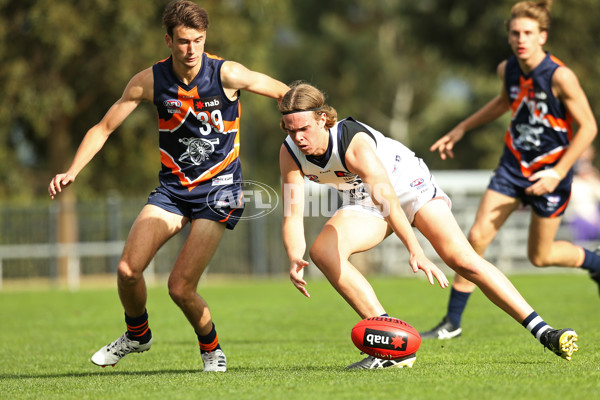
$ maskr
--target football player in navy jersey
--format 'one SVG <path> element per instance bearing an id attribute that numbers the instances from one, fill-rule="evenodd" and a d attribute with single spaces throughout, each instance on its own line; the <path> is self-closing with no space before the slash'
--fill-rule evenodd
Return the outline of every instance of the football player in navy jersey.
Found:
<path id="1" fill-rule="evenodd" d="M 558 355 L 569 360 L 576 349 L 577 333 L 571 329 L 553 330 L 531 307 L 502 273 L 473 250 L 450 211 L 450 200 L 437 184 L 425 164 L 411 150 L 368 126 L 351 118 L 338 121 L 335 109 L 326 104 L 323 93 L 312 85 L 297 82 L 278 105 L 282 116 L 280 126 L 287 136 L 280 150 L 280 165 L 283 189 L 283 241 L 289 259 L 290 278 L 295 287 L 305 296 L 310 297 L 303 272 L 308 263 L 304 258 L 306 250 L 303 222 L 304 212 L 304 178 L 310 176 L 312 182 L 329 185 L 340 192 L 343 204 L 324 226 L 309 250 L 309 256 L 333 286 L 362 319 L 387 315 L 369 282 L 348 260 L 351 255 L 374 247 L 392 233 L 398 236 L 409 252 L 409 265 L 415 273 L 422 269 L 432 286 L 437 279 L 442 289 L 450 284 L 444 274 L 425 255 L 412 229 L 416 227 L 430 242 L 446 264 L 478 285 L 490 300 L 529 330 L 541 343 Z M 416 353 L 396 360 L 384 360 L 369 356 L 347 368 L 369 369 L 412 366 L 416 358 Z"/>
<path id="2" fill-rule="evenodd" d="M 597 134 L 597 126 L 586 96 L 573 72 L 554 56 L 544 51 L 550 23 L 550 1 L 528 2 L 514 4 L 507 24 L 508 42 L 514 55 L 499 64 L 497 72 L 502 82 L 501 93 L 476 112 L 464 120 L 431 146 L 431 151 L 438 151 L 442 159 L 453 156 L 453 148 L 466 132 L 496 119 L 511 110 L 511 122 L 505 134 L 505 147 L 498 166 L 482 198 L 468 238 L 475 250 L 482 256 L 510 214 L 522 204 L 532 207 L 528 243 L 528 257 L 536 267 L 559 266 L 586 270 L 594 281 L 600 285 L 600 257 L 597 251 L 590 251 L 567 241 L 554 239 L 570 197 L 574 163 L 592 142 Z M 446 317 L 432 330 L 421 333 L 422 338 L 450 339 L 462 335 L 461 319 L 469 297 L 476 286 L 465 277 L 457 274 L 453 282 Z M 578 126 L 577 132 L 573 132 L 573 125 Z"/>
<path id="3" fill-rule="evenodd" d="M 147 351 L 153 342 L 146 309 L 147 293 L 143 273 L 160 247 L 189 223 L 189 235 L 172 269 L 168 282 L 169 294 L 186 316 L 197 336 L 205 371 L 226 371 L 226 358 L 221 348 L 207 303 L 197 292 L 198 282 L 217 248 L 226 228 L 233 229 L 244 209 L 241 194 L 241 166 L 239 158 L 240 89 L 280 100 L 289 89 L 286 85 L 261 73 L 249 70 L 237 62 L 223 60 L 204 51 L 209 20 L 206 11 L 191 1 L 176 0 L 168 4 L 163 15 L 166 43 L 171 51 L 171 56 L 136 74 L 128 83 L 120 99 L 110 108 L 101 121 L 87 132 L 68 170 L 55 176 L 48 185 L 51 199 L 74 181 L 79 173 L 103 146 L 108 138 L 143 100 L 154 103 L 158 111 L 159 142 L 162 166 L 159 175 L 160 186 L 154 190 L 131 228 L 118 268 L 118 293 L 125 312 L 126 332 L 116 340 L 102 348 L 92 356 L 91 361 L 99 366 L 114 365 L 128 353 Z M 211 195 L 215 186 L 230 193 L 227 204 Z"/>

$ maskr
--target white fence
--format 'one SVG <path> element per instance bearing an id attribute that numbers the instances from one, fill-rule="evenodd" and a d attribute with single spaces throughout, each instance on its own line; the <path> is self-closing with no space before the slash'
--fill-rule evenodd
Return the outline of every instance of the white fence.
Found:
<path id="1" fill-rule="evenodd" d="M 143 199 L 132 202 L 118 201 L 114 197 L 106 201 L 107 206 L 80 204 L 77 209 L 81 242 L 72 244 L 57 244 L 50 233 L 48 239 L 26 240 L 31 234 L 4 232 L 0 238 L 17 238 L 28 243 L 0 243 L 0 291 L 4 282 L 14 278 L 25 279 L 40 276 L 56 281 L 60 280 L 73 290 L 79 288 L 82 276 L 100 273 L 108 275 L 116 273 L 116 264 L 121 254 L 127 232 L 143 203 Z M 261 218 L 240 222 L 234 231 L 227 231 L 222 243 L 209 268 L 220 274 L 265 275 L 287 275 L 288 263 L 281 240 L 281 210 Z M 463 231 L 467 233 L 473 221 L 480 197 L 487 185 L 491 171 L 434 171 L 437 182 L 451 197 L 453 204 L 453 212 Z M 516 211 L 508 220 L 486 253 L 486 258 L 505 272 L 531 271 L 532 267 L 526 257 L 526 247 L 530 214 L 528 208 Z M 398 238 L 392 235 L 381 244 L 353 260 L 359 268 L 367 272 L 398 275 L 413 275 L 407 263 L 408 257 L 406 250 Z M 39 214 L 33 215 L 31 220 L 24 219 L 33 211 L 20 210 L 22 214 L 16 222 L 10 220 L 16 212 L 3 212 L 2 228 L 16 230 L 31 225 L 36 234 L 44 224 L 49 232 L 55 231 L 56 211 L 46 212 L 49 216 L 46 222 Z M 157 274 L 168 274 L 186 236 L 184 232 L 171 240 L 160 250 L 147 272 L 150 279 Z M 321 218 L 305 218 L 306 237 L 308 246 L 320 230 L 326 217 Z M 421 244 L 432 261 L 443 268 L 443 264 L 431 246 L 422 235 L 417 234 Z M 307 194 L 313 198 L 328 189 L 320 185 L 312 185 Z M 559 237 L 569 240 L 570 232 L 566 223 L 559 231 Z M 30 268 L 34 272 L 24 272 L 29 264 L 43 264 L 43 268 Z M 319 275 L 317 268 L 307 268 L 308 275 Z M 59 260 L 62 266 L 59 272 Z"/>

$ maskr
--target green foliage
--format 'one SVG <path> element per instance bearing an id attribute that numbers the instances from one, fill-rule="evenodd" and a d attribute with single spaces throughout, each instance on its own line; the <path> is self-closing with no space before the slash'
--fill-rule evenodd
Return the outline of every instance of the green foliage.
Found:
<path id="1" fill-rule="evenodd" d="M 147 36 L 161 40 L 159 17 L 162 7 L 153 7 L 143 0 L 98 1 L 88 2 L 39 0 L 34 2 L 11 2 L 2 7 L 3 42 L 10 40 L 10 45 L 2 48 L 2 58 L 8 61 L 0 67 L 0 88 L 9 107 L 0 109 L 0 136 L 9 148 L 2 161 L 2 175 L 19 177 L 0 183 L 0 193 L 14 197 L 27 196 L 43 193 L 51 175 L 65 169 L 69 165 L 75 150 L 88 128 L 99 120 L 113 102 L 117 100 L 127 81 L 136 72 L 149 66 L 155 60 L 168 54 L 164 51 L 156 52 L 156 45 L 147 40 Z M 139 165 L 138 158 L 129 156 L 152 136 L 138 134 L 147 124 L 130 124 L 111 140 L 113 148 L 99 155 L 99 160 L 82 175 L 81 190 L 101 191 L 115 186 L 126 192 L 127 175 L 123 180 L 113 178 L 123 174 L 117 173 Z M 27 145 L 33 149 L 29 165 L 23 163 L 19 156 L 19 149 Z M 119 148 L 118 162 L 111 163 L 111 152 Z M 136 182 L 144 182 L 144 171 L 136 174 Z M 14 133 L 17 128 L 24 133 L 15 141 Z"/>
<path id="2" fill-rule="evenodd" d="M 414 368 L 376 371 L 345 371 L 344 367 L 362 357 L 350 341 L 350 329 L 359 319 L 326 280 L 311 280 L 308 285 L 313 297 L 306 299 L 287 281 L 244 281 L 223 283 L 207 278 L 198 290 L 210 304 L 221 343 L 228 357 L 229 371 L 223 374 L 203 374 L 195 335 L 184 316 L 171 301 L 164 285 L 150 289 L 148 308 L 155 343 L 149 352 L 129 355 L 114 367 L 100 368 L 90 363 L 89 358 L 97 349 L 122 333 L 125 327 L 116 289 L 69 291 L 7 291 L 0 294 L 0 359 L 4 360 L 0 378 L 0 394 L 6 399 L 80 399 L 111 398 L 186 399 L 199 397 L 206 399 L 386 399 L 394 398 L 433 399 L 449 397 L 464 399 L 541 399 L 596 398 L 600 385 L 598 366 L 600 329 L 597 317 L 597 287 L 583 274 L 537 274 L 529 276 L 515 276 L 512 280 L 543 318 L 556 327 L 570 326 L 579 332 L 580 349 L 569 363 L 547 351 L 521 326 L 493 305 L 479 292 L 473 294 L 463 320 L 464 335 L 455 341 L 423 341 Z M 421 330 L 432 327 L 441 318 L 448 293 L 430 285 L 423 279 L 388 278 L 372 279 L 373 285 L 388 312 L 405 320 Z"/>
<path id="3" fill-rule="evenodd" d="M 501 89 L 494 67 L 510 54 L 504 22 L 514 1 L 484 2 L 476 0 L 326 0 L 209 0 L 199 3 L 208 10 L 211 22 L 206 50 L 287 82 L 307 80 L 324 90 L 341 117 L 352 115 L 410 146 L 434 168 L 492 168 L 497 162 L 506 121 L 499 121 L 468 135 L 457 148 L 458 158 L 443 163 L 427 150 L 432 143 L 460 120 L 481 106 Z M 128 80 L 137 72 L 169 55 L 160 18 L 167 0 L 0 0 L 0 90 L 4 96 L 0 114 L 0 198 L 18 201 L 45 196 L 49 177 L 67 168 L 84 134 L 120 96 Z M 155 186 L 160 165 L 156 131 L 156 112 L 150 104 L 140 107 L 112 136 L 105 147 L 84 170 L 72 188 L 79 196 L 94 197 L 113 189 L 125 195 L 144 195 Z M 594 110 L 600 107 L 600 94 L 592 89 L 600 84 L 600 53 L 595 51 L 600 33 L 598 0 L 568 0 L 554 3 L 552 12 L 553 22 L 547 47 L 577 73 Z M 244 92 L 242 99 L 242 156 L 246 177 L 274 184 L 278 179 L 278 150 L 283 138 L 278 126 L 279 117 L 274 101 Z M 459 157 L 463 154 L 475 154 L 479 157 Z"/>

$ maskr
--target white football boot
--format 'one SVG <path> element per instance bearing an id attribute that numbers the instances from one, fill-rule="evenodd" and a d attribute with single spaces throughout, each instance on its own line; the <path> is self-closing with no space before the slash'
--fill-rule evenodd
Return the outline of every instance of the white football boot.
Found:
<path id="1" fill-rule="evenodd" d="M 129 339 L 125 332 L 123 335 L 113 342 L 105 346 L 96 352 L 91 358 L 91 362 L 104 368 L 109 365 L 114 366 L 123 357 L 130 353 L 144 352 L 150 349 L 152 342 L 152 337 L 147 343 L 141 344 L 137 341 Z"/>
<path id="2" fill-rule="evenodd" d="M 443 340 L 456 338 L 461 336 L 462 328 L 454 326 L 446 315 L 441 322 L 436 326 L 429 331 L 424 332 L 420 332 L 421 339 L 436 339 Z"/>
<path id="3" fill-rule="evenodd" d="M 225 372 L 227 363 L 226 357 L 224 353 L 221 349 L 217 349 L 210 352 L 201 353 L 201 357 L 203 361 L 204 365 L 203 372 Z"/>
<path id="4" fill-rule="evenodd" d="M 380 359 L 372 356 L 368 356 L 362 360 L 352 364 L 346 367 L 346 369 L 371 369 L 394 368 L 401 368 L 406 367 L 411 368 L 416 360 L 416 353 L 401 358 L 395 359 Z"/>

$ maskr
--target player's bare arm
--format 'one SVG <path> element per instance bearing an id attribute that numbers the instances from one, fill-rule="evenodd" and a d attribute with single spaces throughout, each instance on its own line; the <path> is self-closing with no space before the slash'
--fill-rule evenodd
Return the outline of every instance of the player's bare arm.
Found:
<path id="1" fill-rule="evenodd" d="M 551 169 L 537 172 L 529 178 L 536 183 L 526 189 L 526 193 L 537 196 L 553 192 L 586 148 L 590 146 L 597 134 L 597 127 L 595 119 L 586 96 L 575 74 L 568 68 L 563 66 L 558 68 L 554 73 L 552 83 L 555 96 L 560 99 L 571 115 L 578 130 L 574 135 L 568 149 L 557 164 Z"/>
<path id="2" fill-rule="evenodd" d="M 233 61 L 226 61 L 221 68 L 221 77 L 224 89 L 229 98 L 236 98 L 235 92 L 240 89 L 280 100 L 289 89 L 287 85 L 262 73 L 250 70 L 241 64 Z"/>
<path id="3" fill-rule="evenodd" d="M 71 165 L 67 171 L 56 175 L 51 181 L 48 188 L 49 195 L 52 199 L 65 187 L 72 183 L 81 170 L 86 166 L 102 147 L 112 132 L 114 132 L 139 104 L 141 101 L 146 100 L 152 101 L 153 91 L 153 80 L 152 69 L 149 68 L 137 74 L 130 80 L 123 93 L 120 99 L 115 102 L 107 112 L 99 123 L 95 125 L 87 132 L 78 149 Z"/>
<path id="4" fill-rule="evenodd" d="M 442 288 L 447 287 L 449 283 L 443 272 L 426 257 L 400 204 L 383 165 L 375 153 L 375 143 L 366 133 L 362 132 L 356 134 L 348 147 L 345 157 L 346 164 L 349 170 L 359 176 L 365 184 L 375 204 L 380 206 L 389 225 L 406 247 L 410 254 L 409 263 L 415 274 L 420 269 L 424 271 L 430 283 L 434 285 L 434 277 L 439 283 Z"/>
<path id="5" fill-rule="evenodd" d="M 303 258 L 306 250 L 306 244 L 304 234 L 303 218 L 304 202 L 304 179 L 302 174 L 298 167 L 293 160 L 286 148 L 282 145 L 280 151 L 280 167 L 282 179 L 283 195 L 283 205 L 284 211 L 282 233 L 284 246 L 289 259 L 290 267 L 290 279 L 296 288 L 307 297 L 311 297 L 305 286 L 308 283 L 303 279 L 304 269 L 309 263 Z"/>
<path id="6" fill-rule="evenodd" d="M 437 141 L 430 147 L 430 151 L 438 151 L 441 159 L 454 158 L 453 148 L 455 144 L 462 139 L 465 133 L 471 130 L 486 124 L 498 118 L 509 110 L 510 106 L 508 97 L 503 83 L 500 93 L 481 108 L 470 116 L 461 122 L 450 131 Z M 497 73 L 502 82 L 504 81 L 504 74 L 506 61 L 502 61 L 497 68 Z"/>

